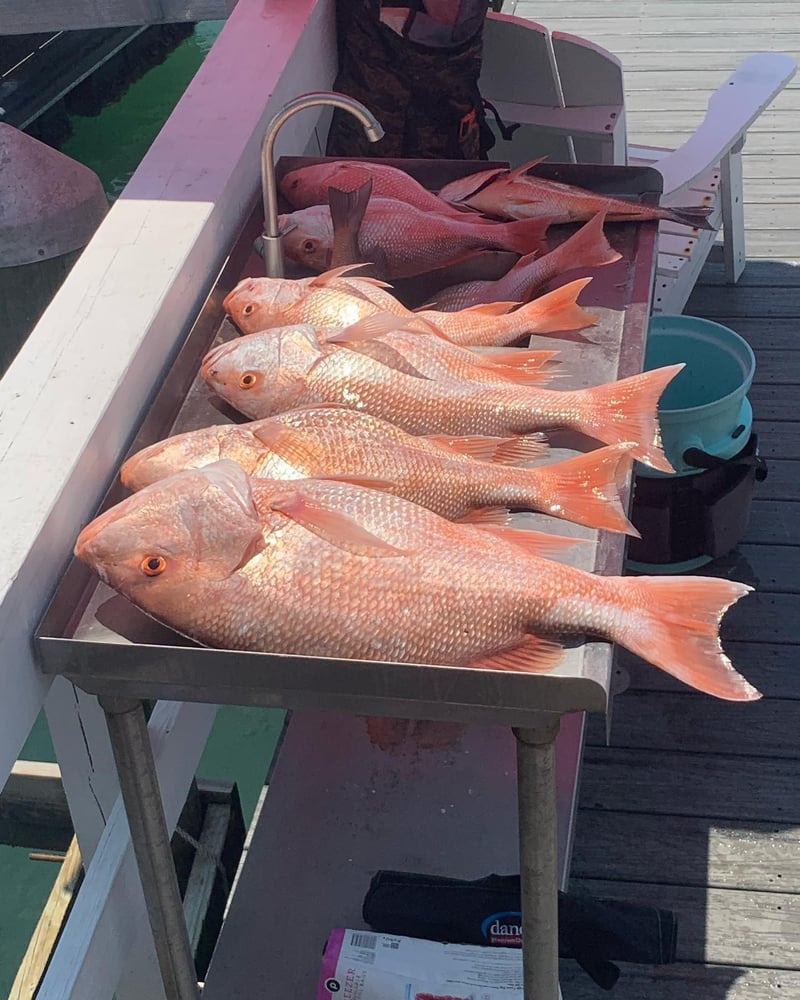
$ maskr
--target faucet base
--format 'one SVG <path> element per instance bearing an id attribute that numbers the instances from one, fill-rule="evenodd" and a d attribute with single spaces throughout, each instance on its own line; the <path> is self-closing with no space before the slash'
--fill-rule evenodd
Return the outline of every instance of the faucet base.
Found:
<path id="1" fill-rule="evenodd" d="M 284 277 L 284 262 L 281 236 L 269 236 L 263 233 L 262 238 L 262 251 L 267 277 Z"/>

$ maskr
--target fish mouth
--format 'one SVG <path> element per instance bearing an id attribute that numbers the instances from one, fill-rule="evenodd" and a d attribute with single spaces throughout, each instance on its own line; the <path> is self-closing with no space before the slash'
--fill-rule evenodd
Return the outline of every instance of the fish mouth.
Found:
<path id="1" fill-rule="evenodd" d="M 216 367 L 223 358 L 233 350 L 237 345 L 237 341 L 231 341 L 219 345 L 208 352 L 201 364 L 200 371 L 201 377 L 207 380 L 216 376 L 218 372 Z"/>
<path id="2" fill-rule="evenodd" d="M 255 287 L 254 279 L 250 278 L 245 278 L 238 282 L 230 292 L 224 297 L 222 305 L 226 312 L 230 313 L 232 303 L 239 293 L 245 291 L 250 292 L 254 291 Z"/>
<path id="3" fill-rule="evenodd" d="M 73 551 L 74 555 L 83 562 L 87 564 L 106 582 L 108 582 L 102 568 L 98 566 L 92 550 L 98 536 L 119 519 L 122 514 L 119 503 L 96 517 L 82 529 L 77 538 Z"/>

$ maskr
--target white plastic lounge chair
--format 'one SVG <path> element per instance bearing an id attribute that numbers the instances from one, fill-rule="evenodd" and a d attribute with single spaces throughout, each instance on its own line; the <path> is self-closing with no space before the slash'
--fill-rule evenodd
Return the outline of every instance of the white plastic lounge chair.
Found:
<path id="1" fill-rule="evenodd" d="M 722 241 L 715 244 L 716 233 L 670 223 L 661 223 L 653 313 L 681 313 L 706 259 L 721 252 L 727 282 L 736 283 L 745 265 L 745 252 L 741 152 L 750 126 L 796 74 L 796 59 L 782 53 L 758 53 L 747 58 L 709 99 L 706 116 L 693 135 L 678 150 L 627 145 L 622 64 L 612 53 L 589 41 L 518 17 L 489 13 L 486 24 L 481 89 L 482 96 L 494 105 L 505 124 L 521 123 L 510 141 L 499 138 L 490 155 L 516 165 L 545 154 L 553 161 L 654 166 L 664 178 L 662 203 L 677 205 L 707 204 L 712 208 L 711 221 L 722 228 Z"/>

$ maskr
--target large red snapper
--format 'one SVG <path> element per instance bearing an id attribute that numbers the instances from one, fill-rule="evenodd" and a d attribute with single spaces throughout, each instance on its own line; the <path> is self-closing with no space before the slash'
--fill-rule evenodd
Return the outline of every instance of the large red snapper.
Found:
<path id="1" fill-rule="evenodd" d="M 512 251 L 521 255 L 542 249 L 547 220 L 534 220 L 488 225 L 473 221 L 466 216 L 461 220 L 424 212 L 406 203 L 391 199 L 373 198 L 367 207 L 358 235 L 358 244 L 362 258 L 375 265 L 377 276 L 387 279 L 412 277 L 453 262 L 474 251 L 487 248 Z M 330 267 L 334 236 L 330 210 L 327 205 L 318 205 L 279 216 L 285 254 L 289 259 L 320 273 Z"/>
<path id="2" fill-rule="evenodd" d="M 254 333 L 213 349 L 202 362 L 201 375 L 216 393 L 253 420 L 269 416 L 300 406 L 336 403 L 389 420 L 412 434 L 484 435 L 505 436 L 560 426 L 579 431 L 610 445 L 630 441 L 633 457 L 661 471 L 674 472 L 661 448 L 656 404 L 666 385 L 685 366 L 673 365 L 589 389 L 556 391 L 530 386 L 481 386 L 465 381 L 437 381 L 408 374 L 386 366 L 372 357 L 330 344 L 320 344 L 312 327 L 299 325 Z"/>
<path id="3" fill-rule="evenodd" d="M 592 527 L 638 534 L 623 513 L 618 492 L 619 484 L 630 472 L 631 458 L 625 443 L 537 468 L 519 468 L 506 463 L 534 458 L 547 448 L 536 439 L 467 437 L 458 440 L 412 436 L 392 424 L 358 411 L 332 407 L 298 409 L 248 424 L 204 428 L 174 436 L 138 452 L 124 463 L 120 475 L 125 486 L 136 491 L 185 469 L 205 467 L 228 456 L 253 477 L 290 479 L 338 474 L 384 480 L 382 489 L 420 504 L 451 520 L 459 519 L 483 507 L 503 507 L 533 509 Z"/>
<path id="4" fill-rule="evenodd" d="M 495 168 L 453 181 L 439 191 L 441 199 L 504 219 L 542 218 L 554 223 L 564 223 L 587 220 L 598 212 L 605 212 L 609 221 L 643 221 L 666 220 L 694 227 L 713 229 L 707 220 L 710 210 L 706 207 L 670 207 L 649 205 L 634 201 L 627 201 L 527 173 L 543 159 L 539 158 L 513 169 Z"/>
<path id="5" fill-rule="evenodd" d="M 450 204 L 426 189 L 403 170 L 375 161 L 335 160 L 303 167 L 288 172 L 279 183 L 280 191 L 295 210 L 328 203 L 328 188 L 334 187 L 346 192 L 354 191 L 371 180 L 373 196 L 394 199 L 407 203 L 423 211 L 463 219 L 466 211 Z"/>
<path id="6" fill-rule="evenodd" d="M 379 312 L 388 312 L 402 318 L 415 328 L 440 333 L 452 342 L 466 346 L 502 346 L 510 344 L 527 334 L 543 334 L 584 328 L 596 322 L 597 316 L 578 305 L 577 298 L 591 279 L 585 278 L 569 283 L 516 309 L 517 302 L 493 302 L 452 313 L 429 310 L 412 312 L 391 295 L 384 283 L 345 274 L 352 268 L 339 268 L 311 279 L 244 278 L 224 299 L 224 307 L 242 333 L 254 333 L 273 327 L 305 322 L 319 329 L 342 328 Z"/>
<path id="7" fill-rule="evenodd" d="M 735 671 L 720 646 L 718 627 L 725 610 L 752 588 L 725 580 L 684 577 L 601 577 L 533 555 L 518 532 L 453 524 L 418 505 L 378 491 L 319 480 L 285 482 L 250 480 L 235 463 L 223 462 L 202 470 L 184 472 L 144 489 L 98 517 L 80 533 L 74 552 L 105 581 L 150 615 L 205 645 L 233 649 L 328 657 L 425 663 L 505 670 L 547 671 L 561 660 L 562 647 L 541 635 L 592 633 L 617 642 L 699 690 L 730 700 L 754 700 L 760 693 Z"/>

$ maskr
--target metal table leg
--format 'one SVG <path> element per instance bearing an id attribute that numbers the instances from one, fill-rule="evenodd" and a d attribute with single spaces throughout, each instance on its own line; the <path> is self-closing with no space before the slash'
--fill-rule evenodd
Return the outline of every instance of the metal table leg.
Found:
<path id="1" fill-rule="evenodd" d="M 139 700 L 104 696 L 99 700 L 105 713 L 135 854 L 167 1000 L 197 1000 L 199 995 L 196 972 L 182 907 L 143 705 Z"/>
<path id="2" fill-rule="evenodd" d="M 514 730 L 517 742 L 519 826 L 524 995 L 525 1000 L 559 1000 L 558 955 L 558 886 L 555 740 L 559 730 L 560 718 L 547 718 L 535 727 Z"/>

